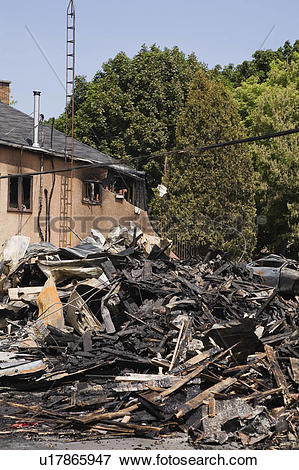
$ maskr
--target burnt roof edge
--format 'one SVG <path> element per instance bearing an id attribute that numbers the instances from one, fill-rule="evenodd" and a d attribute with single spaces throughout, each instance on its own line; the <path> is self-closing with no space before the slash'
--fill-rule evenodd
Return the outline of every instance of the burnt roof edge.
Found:
<path id="1" fill-rule="evenodd" d="M 136 170 L 121 164 L 113 163 L 102 163 L 95 160 L 86 158 L 78 157 L 74 155 L 74 160 L 86 163 L 88 165 L 93 164 L 99 167 L 101 166 L 105 168 L 110 168 L 114 170 L 130 176 L 132 177 L 145 179 L 145 172 Z M 41 153 L 51 156 L 55 156 L 59 158 L 63 158 L 65 157 L 64 153 L 61 153 L 53 150 L 47 149 L 41 147 L 37 148 L 20 144 L 14 143 L 0 139 L 0 145 L 4 145 L 8 147 L 16 148 L 25 150 L 40 154 Z"/>

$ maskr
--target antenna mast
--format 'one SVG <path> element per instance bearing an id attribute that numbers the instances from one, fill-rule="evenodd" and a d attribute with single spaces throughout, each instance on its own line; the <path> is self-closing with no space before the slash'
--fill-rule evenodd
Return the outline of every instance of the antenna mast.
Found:
<path id="1" fill-rule="evenodd" d="M 74 99 L 75 77 L 75 13 L 74 0 L 70 0 L 68 4 L 67 11 L 66 59 L 66 79 L 65 124 L 65 137 L 64 158 L 65 168 L 70 168 L 69 172 L 61 177 L 60 206 L 60 219 L 59 242 L 59 247 L 64 247 L 71 246 L 72 239 L 71 235 L 70 224 L 72 223 L 73 171 L 74 143 Z"/>

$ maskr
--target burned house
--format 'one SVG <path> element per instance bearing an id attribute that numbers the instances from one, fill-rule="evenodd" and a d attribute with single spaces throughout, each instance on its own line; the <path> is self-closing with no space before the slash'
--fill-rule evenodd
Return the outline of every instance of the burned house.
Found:
<path id="1" fill-rule="evenodd" d="M 0 81 L 0 187 L 1 194 L 0 211 L 0 220 L 1 226 L 0 243 L 13 235 L 28 235 L 32 241 L 48 240 L 54 244 L 59 245 L 60 218 L 61 214 L 61 179 L 65 173 L 65 135 L 39 119 L 35 125 L 33 118 L 9 105 L 9 82 Z M 113 158 L 89 146 L 75 140 L 73 153 L 72 208 L 72 216 L 70 224 L 74 242 L 87 236 L 93 227 L 105 233 L 116 225 L 129 226 L 132 221 L 141 228 L 144 233 L 153 234 L 146 210 L 146 197 L 145 174 L 121 163 Z"/>

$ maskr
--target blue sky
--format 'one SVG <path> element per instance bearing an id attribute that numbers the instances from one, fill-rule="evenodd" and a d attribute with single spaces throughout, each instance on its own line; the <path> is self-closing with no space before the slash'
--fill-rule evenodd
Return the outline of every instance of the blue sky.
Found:
<path id="1" fill-rule="evenodd" d="M 253 52 L 260 47 L 272 27 L 276 26 L 262 48 L 276 49 L 289 39 L 292 44 L 299 36 L 298 32 L 299 0 L 128 0 L 75 0 L 77 33 L 76 73 L 86 75 L 90 80 L 104 62 L 121 50 L 131 57 L 138 51 L 143 43 L 150 45 L 155 43 L 162 48 L 176 45 L 187 54 L 194 52 L 198 59 L 206 63 L 211 67 L 217 64 L 239 63 L 250 58 Z M 65 50 L 66 8 L 69 0 L 0 0 L 1 11 L 0 24 L 1 61 L 0 80 L 12 80 L 11 93 L 16 102 L 16 108 L 30 114 L 33 108 L 32 90 L 37 89 L 41 90 L 41 111 L 46 117 L 57 116 L 63 111 L 65 98 L 63 88 L 40 52 L 27 30 L 26 25 L 35 37 L 63 83 L 65 79 Z"/>

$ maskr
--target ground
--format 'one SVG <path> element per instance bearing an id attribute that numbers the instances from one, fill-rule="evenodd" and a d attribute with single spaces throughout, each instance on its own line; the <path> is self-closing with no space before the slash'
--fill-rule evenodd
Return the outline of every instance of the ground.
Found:
<path id="1" fill-rule="evenodd" d="M 178 434 L 174 437 L 169 437 L 165 439 L 123 438 L 115 438 L 91 440 L 83 440 L 51 439 L 28 438 L 10 437 L 0 438 L 0 450 L 49 450 L 101 450 L 105 449 L 110 450 L 194 450 L 194 448 L 188 443 L 186 434 Z"/>

